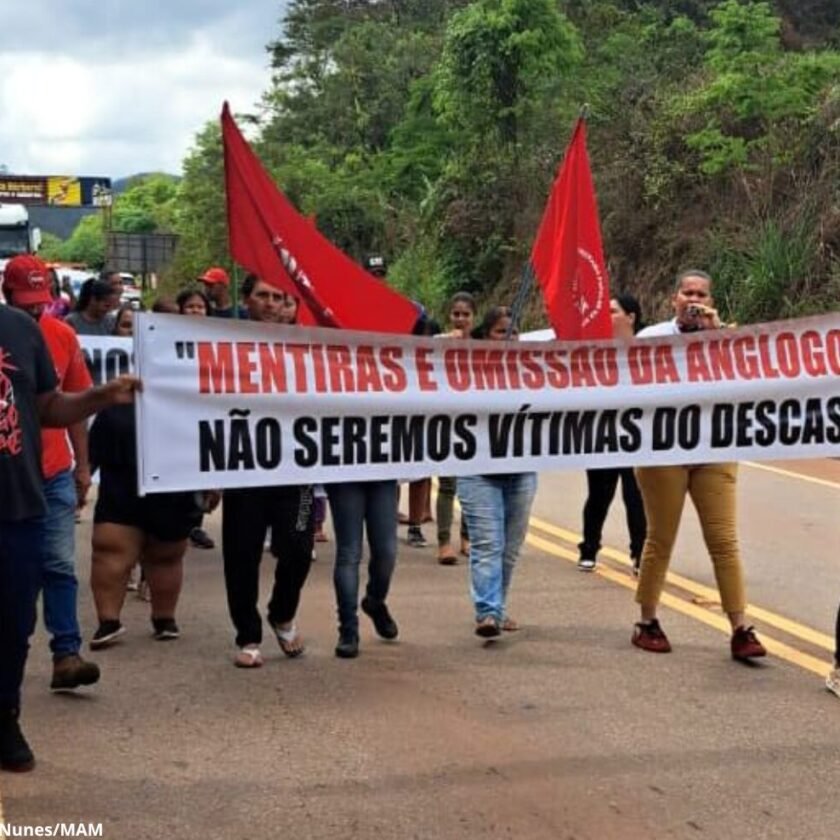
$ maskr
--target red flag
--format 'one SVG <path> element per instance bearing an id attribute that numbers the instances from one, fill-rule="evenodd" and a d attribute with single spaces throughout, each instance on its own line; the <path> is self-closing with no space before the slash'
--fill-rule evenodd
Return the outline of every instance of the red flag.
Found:
<path id="1" fill-rule="evenodd" d="M 609 282 L 604 259 L 597 206 L 586 145 L 586 123 L 581 117 L 576 126 L 559 173 L 554 183 L 532 251 L 530 265 L 541 287 L 551 323 L 559 340 L 578 340 L 612 338 Z"/>
<path id="2" fill-rule="evenodd" d="M 221 117 L 223 138 L 230 252 L 234 260 L 262 279 L 300 298 L 299 321 L 304 324 L 321 324 L 357 330 L 408 334 L 420 314 L 413 303 L 367 272 L 324 237 L 310 220 L 299 214 L 270 178 L 237 127 L 225 102 Z"/>

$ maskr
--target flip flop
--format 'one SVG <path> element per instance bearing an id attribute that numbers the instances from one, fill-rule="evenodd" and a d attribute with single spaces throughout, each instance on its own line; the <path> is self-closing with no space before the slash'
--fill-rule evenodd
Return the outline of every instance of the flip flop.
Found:
<path id="1" fill-rule="evenodd" d="M 511 618 L 507 617 L 501 622 L 501 630 L 507 632 L 518 632 L 521 628 L 517 621 Z"/>
<path id="2" fill-rule="evenodd" d="M 260 651 L 258 647 L 254 645 L 241 648 L 237 654 L 234 661 L 235 666 L 241 668 L 260 668 L 263 664 L 263 659 Z"/>
<path id="3" fill-rule="evenodd" d="M 449 552 L 445 553 L 440 553 L 438 556 L 438 564 L 446 566 L 452 566 L 458 564 L 458 555 L 450 548 Z"/>
<path id="4" fill-rule="evenodd" d="M 279 645 L 284 654 L 289 658 L 295 658 L 303 654 L 305 650 L 296 623 L 293 623 L 291 627 L 287 630 L 280 629 L 278 625 L 271 625 L 277 639 Z M 295 643 L 299 646 L 294 647 Z"/>
<path id="5" fill-rule="evenodd" d="M 492 616 L 487 616 L 476 623 L 475 633 L 480 637 L 485 638 L 493 638 L 501 635 L 501 631 L 498 620 Z"/>

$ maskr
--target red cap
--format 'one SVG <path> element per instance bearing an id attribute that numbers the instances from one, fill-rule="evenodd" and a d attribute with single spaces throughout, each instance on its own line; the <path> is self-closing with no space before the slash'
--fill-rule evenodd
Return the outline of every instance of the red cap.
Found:
<path id="1" fill-rule="evenodd" d="M 17 255 L 8 262 L 4 269 L 3 289 L 12 304 L 18 306 L 27 306 L 44 303 L 49 305 L 52 301 L 47 265 L 43 261 L 32 255 Z"/>
<path id="2" fill-rule="evenodd" d="M 199 278 L 200 282 L 211 284 L 216 284 L 220 283 L 226 286 L 230 284 L 230 280 L 226 271 L 220 267 L 212 267 L 207 270 L 204 275 Z"/>

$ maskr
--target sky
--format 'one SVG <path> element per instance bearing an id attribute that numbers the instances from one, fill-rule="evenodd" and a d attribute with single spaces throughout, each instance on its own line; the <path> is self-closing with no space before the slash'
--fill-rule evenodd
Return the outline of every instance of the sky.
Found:
<path id="1" fill-rule="evenodd" d="M 195 136 L 208 120 L 216 119 L 225 98 L 234 112 L 252 112 L 270 81 L 269 55 L 264 47 L 279 35 L 285 0 L 0 0 L 0 29 L 4 34 L 0 65 L 0 163 L 12 174 L 105 176 L 116 178 L 140 172 L 161 171 L 177 174 Z"/>

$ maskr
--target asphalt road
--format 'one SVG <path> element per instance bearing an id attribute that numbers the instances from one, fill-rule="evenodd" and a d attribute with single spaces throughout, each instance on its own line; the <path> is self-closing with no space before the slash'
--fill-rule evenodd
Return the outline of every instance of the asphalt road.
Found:
<path id="1" fill-rule="evenodd" d="M 623 554 L 626 540 L 619 501 L 610 513 L 600 573 L 582 576 L 572 562 L 585 481 L 575 474 L 542 475 L 531 534 L 513 585 L 512 612 L 525 628 L 497 643 L 482 644 L 473 636 L 465 566 L 440 568 L 431 549 L 402 548 L 391 603 L 402 633 L 394 645 L 378 641 L 364 622 L 361 657 L 353 662 L 336 660 L 330 543 L 323 547 L 306 587 L 300 619 L 309 644 L 306 656 L 292 662 L 266 642 L 267 666 L 254 672 L 235 669 L 218 551 L 190 551 L 179 619 L 184 636 L 175 643 L 151 639 L 147 605 L 130 596 L 122 617 L 129 630 L 121 645 L 94 655 L 104 670 L 100 685 L 74 696 L 49 694 L 50 661 L 42 629 L 35 638 L 26 682 L 24 726 L 40 762 L 34 774 L 0 776 L 3 812 L 8 827 L 101 822 L 104 838 L 534 838 L 835 838 L 840 830 L 840 702 L 821 687 L 840 589 L 835 565 L 840 543 L 840 461 L 742 468 L 740 499 L 741 534 L 750 602 L 759 610 L 758 631 L 781 651 L 756 668 L 732 663 L 718 604 L 702 587 L 714 585 L 692 511 L 686 514 L 672 570 L 685 577 L 672 582 L 662 618 L 675 649 L 669 657 L 645 654 L 628 643 L 636 611 Z M 89 525 L 80 526 L 78 542 L 83 579 L 88 575 Z M 85 584 L 81 612 L 87 638 L 96 624 Z M 262 592 L 267 593 L 272 567 L 266 554 Z"/>

